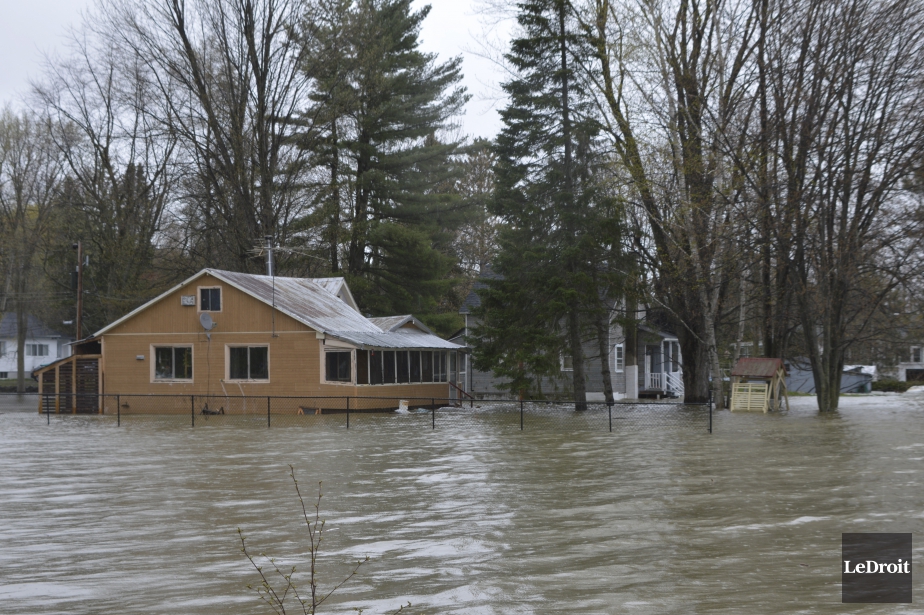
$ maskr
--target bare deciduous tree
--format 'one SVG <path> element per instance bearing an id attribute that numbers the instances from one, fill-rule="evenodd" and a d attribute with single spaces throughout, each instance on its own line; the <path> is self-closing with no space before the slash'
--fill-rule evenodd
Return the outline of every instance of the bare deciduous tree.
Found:
<path id="1" fill-rule="evenodd" d="M 54 207 L 60 180 L 60 166 L 50 139 L 49 122 L 45 119 L 34 120 L 27 114 L 17 115 L 7 109 L 0 114 L 0 245 L 3 249 L 0 259 L 8 276 L 6 288 L 10 289 L 16 314 L 17 326 L 17 392 L 22 393 L 25 389 L 25 346 L 30 308 L 29 293 L 36 288 L 33 261 Z M 6 306 L 7 298 L 6 292 L 1 302 Z"/>

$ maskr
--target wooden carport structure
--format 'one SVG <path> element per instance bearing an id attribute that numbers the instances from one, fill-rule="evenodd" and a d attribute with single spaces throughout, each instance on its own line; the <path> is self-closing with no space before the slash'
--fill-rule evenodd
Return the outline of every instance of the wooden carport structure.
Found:
<path id="1" fill-rule="evenodd" d="M 777 358 L 740 358 L 731 373 L 732 380 L 731 403 L 729 408 L 733 411 L 759 411 L 766 412 L 771 408 L 775 410 L 780 409 L 780 396 L 781 390 L 786 402 L 786 409 L 789 409 L 788 393 L 785 380 L 785 366 L 782 360 Z"/>
<path id="2" fill-rule="evenodd" d="M 39 398 L 38 413 L 100 413 L 102 407 L 99 395 L 101 388 L 101 345 L 98 339 L 90 338 L 73 344 L 74 354 L 33 371 L 33 376 L 38 380 Z"/>

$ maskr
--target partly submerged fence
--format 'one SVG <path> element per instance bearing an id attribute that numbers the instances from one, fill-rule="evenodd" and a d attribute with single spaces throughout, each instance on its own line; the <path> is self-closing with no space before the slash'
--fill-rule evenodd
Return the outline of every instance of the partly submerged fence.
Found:
<path id="1" fill-rule="evenodd" d="M 80 395 L 81 400 L 70 394 L 39 394 L 38 399 L 39 412 L 50 422 L 52 416 L 66 414 L 95 414 L 115 419 L 116 425 L 135 417 L 158 416 L 187 421 L 191 427 L 246 421 L 268 427 L 294 425 L 323 425 L 335 427 L 356 428 L 382 425 L 382 420 L 404 420 L 410 425 L 425 426 L 432 429 L 480 424 L 513 427 L 521 430 L 546 428 L 561 429 L 570 428 L 611 431 L 632 427 L 679 427 L 712 432 L 712 403 L 688 404 L 670 401 L 602 402 L 482 400 L 436 398 L 322 397 L 164 395 L 134 395 L 130 394 Z"/>

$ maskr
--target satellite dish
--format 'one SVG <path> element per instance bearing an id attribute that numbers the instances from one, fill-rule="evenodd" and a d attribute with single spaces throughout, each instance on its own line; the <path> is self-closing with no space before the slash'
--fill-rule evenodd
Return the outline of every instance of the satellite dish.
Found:
<path id="1" fill-rule="evenodd" d="M 201 313 L 199 318 L 201 326 L 207 331 L 209 331 L 215 327 L 216 325 L 208 313 Z"/>

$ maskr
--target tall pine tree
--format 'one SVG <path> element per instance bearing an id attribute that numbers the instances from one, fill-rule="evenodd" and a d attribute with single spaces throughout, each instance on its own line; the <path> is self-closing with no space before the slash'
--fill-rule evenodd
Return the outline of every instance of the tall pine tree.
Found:
<path id="1" fill-rule="evenodd" d="M 619 252 L 618 216 L 614 215 L 615 202 L 603 193 L 594 167 L 600 165 L 595 139 L 598 130 L 588 100 L 576 75 L 577 59 L 586 53 L 586 40 L 573 26 L 567 0 L 529 0 L 519 4 L 518 21 L 523 35 L 514 40 L 507 58 L 517 75 L 503 86 L 511 101 L 501 114 L 505 126 L 497 140 L 496 193 L 492 210 L 506 222 L 494 268 L 501 278 L 491 281 L 483 294 L 483 324 L 476 332 L 476 366 L 507 377 L 512 391 L 542 396 L 542 379 L 558 377 L 566 362 L 572 367 L 570 388 L 578 409 L 586 408 L 586 360 L 583 340 L 601 312 L 608 325 L 607 295 L 616 287 L 606 284 L 606 259 Z M 601 359 L 605 362 L 607 343 L 602 344 Z"/>
<path id="2" fill-rule="evenodd" d="M 303 142 L 320 146 L 329 179 L 324 205 L 331 270 L 344 272 L 362 309 L 379 314 L 412 312 L 433 322 L 452 283 L 455 264 L 453 256 L 454 228 L 462 222 L 461 203 L 455 184 L 461 170 L 454 162 L 460 143 L 442 137 L 468 97 L 460 84 L 461 57 L 438 64 L 436 56 L 419 50 L 419 30 L 430 9 L 412 10 L 410 0 L 359 0 L 353 3 L 337 2 L 334 13 L 343 21 L 312 30 L 312 71 L 319 75 L 314 107 L 306 113 L 322 128 Z M 337 71 L 317 71 L 317 62 L 323 62 Z"/>

